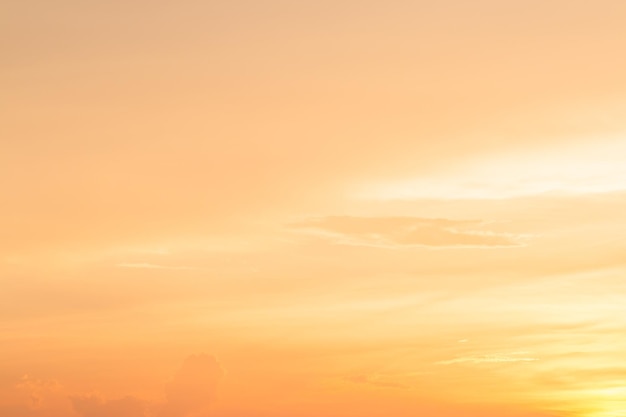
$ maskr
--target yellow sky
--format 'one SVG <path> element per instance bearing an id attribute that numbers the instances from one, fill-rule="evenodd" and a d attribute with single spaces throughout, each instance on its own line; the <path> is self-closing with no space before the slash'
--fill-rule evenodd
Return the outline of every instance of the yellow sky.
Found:
<path id="1" fill-rule="evenodd" d="M 0 0 L 0 86 L 0 417 L 626 417 L 626 262 L 626 29 L 626 2 L 621 0 L 331 1 L 154 1 Z"/>

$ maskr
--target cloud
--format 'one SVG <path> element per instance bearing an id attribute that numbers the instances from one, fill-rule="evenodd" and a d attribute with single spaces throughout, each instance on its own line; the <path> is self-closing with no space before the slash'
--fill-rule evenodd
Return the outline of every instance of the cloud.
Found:
<path id="1" fill-rule="evenodd" d="M 71 397 L 72 403 L 76 412 L 82 417 L 147 417 L 147 404 L 143 401 L 135 397 L 127 396 L 119 399 L 105 400 L 93 394 L 88 396 L 83 396 Z"/>
<path id="2" fill-rule="evenodd" d="M 360 375 L 350 376 L 346 378 L 346 380 L 354 383 L 370 385 L 375 387 L 393 389 L 405 389 L 409 388 L 409 386 L 393 381 L 389 380 L 383 376 L 376 374 L 372 375 Z"/>
<path id="3" fill-rule="evenodd" d="M 146 401 L 131 395 L 113 399 L 108 399 L 96 394 L 71 394 L 57 381 L 36 379 L 25 375 L 18 381 L 7 387 L 0 386 L 0 416 L 21 417 L 66 417 L 70 416 L 87 417 L 206 417 L 214 400 L 218 384 L 225 373 L 213 356 L 205 354 L 189 356 L 164 389 L 164 399 L 160 401 Z"/>
<path id="4" fill-rule="evenodd" d="M 0 384 L 0 415 L 14 417 L 66 417 L 72 415 L 71 409 L 71 405 L 67 397 L 67 393 L 62 385 L 58 381 L 33 378 L 29 375 L 25 375 L 17 381 L 7 386 Z"/>
<path id="5" fill-rule="evenodd" d="M 340 244 L 382 247 L 401 247 L 422 246 L 442 248 L 449 247 L 507 247 L 520 246 L 523 236 L 495 232 L 484 229 L 486 222 L 473 220 L 458 220 L 410 217 L 364 217 L 342 216 L 328 216 L 330 217 L 313 218 L 293 224 L 292 227 L 330 238 Z"/>
<path id="6" fill-rule="evenodd" d="M 537 358 L 526 356 L 529 352 L 510 352 L 512 353 L 504 354 L 483 355 L 462 357 L 449 360 L 437 362 L 440 365 L 449 365 L 461 363 L 481 364 L 484 363 L 500 363 L 523 362 L 530 362 L 537 361 Z"/>
<path id="7" fill-rule="evenodd" d="M 598 389 L 605 389 L 613 387 L 623 387 L 623 382 L 626 377 L 626 367 L 601 367 L 586 369 L 578 369 L 556 368 L 545 371 L 536 375 L 535 381 L 545 386 L 556 387 L 562 389 L 589 389 L 590 384 Z"/>
<path id="8" fill-rule="evenodd" d="M 186 359 L 182 366 L 165 388 L 166 400 L 157 414 L 160 417 L 195 417 L 207 412 L 214 399 L 218 384 L 224 373 L 220 365 L 213 356 L 204 354 L 190 356 Z"/>
<path id="9" fill-rule="evenodd" d="M 196 268 L 184 266 L 166 266 L 157 264 L 147 263 L 120 263 L 115 266 L 122 268 L 126 268 L 149 269 L 156 269 L 179 270 L 191 270 Z"/>
<path id="10" fill-rule="evenodd" d="M 165 388 L 165 401 L 158 403 L 149 403 L 132 396 L 128 396 L 118 399 L 106 400 L 94 395 L 76 396 L 71 398 L 75 410 L 82 417 L 206 417 L 214 399 L 218 384 L 224 373 L 218 362 L 213 356 L 205 354 L 189 356 Z"/>
<path id="11" fill-rule="evenodd" d="M 15 387 L 17 391 L 28 395 L 30 401 L 30 406 L 34 408 L 39 408 L 45 405 L 51 397 L 57 396 L 59 392 L 61 392 L 62 388 L 61 384 L 55 380 L 47 380 L 33 379 L 28 375 L 24 375 Z"/>
<path id="12" fill-rule="evenodd" d="M 623 156 L 626 149 L 622 134 L 605 139 L 543 147 L 539 149 L 523 151 L 519 149 L 468 159 L 468 163 L 462 167 L 451 167 L 443 172 L 425 177 L 410 178 L 368 186 L 359 194 L 361 198 L 381 200 L 413 200 L 417 199 L 458 200 L 491 200 L 550 195 L 563 196 L 590 195 L 625 191 L 626 167 Z"/>

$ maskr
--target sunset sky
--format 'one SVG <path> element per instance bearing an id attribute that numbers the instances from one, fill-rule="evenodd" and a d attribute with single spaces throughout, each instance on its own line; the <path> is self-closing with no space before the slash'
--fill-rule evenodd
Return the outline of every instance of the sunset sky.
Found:
<path id="1" fill-rule="evenodd" d="M 626 1 L 622 0 L 228 0 L 54 0 L 0 0 L 0 417 L 626 417 Z"/>

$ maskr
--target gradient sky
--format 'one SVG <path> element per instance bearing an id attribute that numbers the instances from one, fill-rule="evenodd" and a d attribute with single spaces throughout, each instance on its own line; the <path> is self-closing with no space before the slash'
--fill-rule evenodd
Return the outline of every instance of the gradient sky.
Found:
<path id="1" fill-rule="evenodd" d="M 622 0 L 448 0 L 436 1 L 304 0 L 156 1 L 0 0 L 1 74 L 0 122 L 0 416 L 14 417 L 626 417 L 626 61 L 626 3 Z"/>

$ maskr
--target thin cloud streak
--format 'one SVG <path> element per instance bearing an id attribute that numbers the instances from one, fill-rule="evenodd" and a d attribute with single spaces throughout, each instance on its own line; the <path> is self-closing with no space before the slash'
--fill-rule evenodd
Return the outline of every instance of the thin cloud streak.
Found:
<path id="1" fill-rule="evenodd" d="M 438 219 L 407 217 L 369 217 L 331 216 L 306 220 L 291 225 L 292 228 L 332 239 L 335 243 L 389 248 L 416 247 L 449 248 L 500 248 L 522 246 L 524 238 L 528 236 L 494 232 L 485 229 L 486 223 L 482 221 Z"/>
<path id="2" fill-rule="evenodd" d="M 166 266 L 157 264 L 147 263 L 120 263 L 115 266 L 122 268 L 127 268 L 150 269 L 155 269 L 178 270 L 194 270 L 198 268 L 186 266 Z"/>

